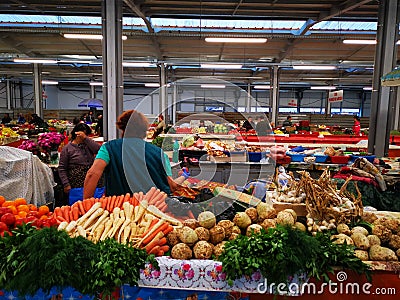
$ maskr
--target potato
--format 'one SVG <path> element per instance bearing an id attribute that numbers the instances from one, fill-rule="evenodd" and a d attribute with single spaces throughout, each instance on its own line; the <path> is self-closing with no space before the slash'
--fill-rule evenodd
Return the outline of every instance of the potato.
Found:
<path id="1" fill-rule="evenodd" d="M 351 239 L 353 240 L 356 247 L 357 248 L 363 250 L 368 250 L 370 246 L 369 241 L 369 240 L 364 234 L 359 231 L 357 231 L 351 235 Z"/>
<path id="2" fill-rule="evenodd" d="M 379 239 L 384 243 L 389 241 L 391 237 L 392 233 L 391 230 L 382 225 L 376 224 L 377 225 L 373 225 L 372 234 L 378 236 Z"/>
<path id="3" fill-rule="evenodd" d="M 374 235 L 368 235 L 367 237 L 369 241 L 370 245 L 370 246 L 375 245 L 381 245 L 381 242 L 378 236 Z"/>
<path id="4" fill-rule="evenodd" d="M 359 259 L 363 261 L 367 261 L 369 260 L 369 256 L 367 251 L 363 250 L 355 250 L 354 253 L 355 256 L 359 258 Z"/>
<path id="5" fill-rule="evenodd" d="M 358 232 L 364 235 L 365 236 L 367 236 L 369 234 L 367 229 L 364 229 L 366 228 L 359 226 L 354 227 L 351 231 L 351 234 L 353 234 L 357 232 Z"/>
<path id="6" fill-rule="evenodd" d="M 337 234 L 339 235 L 335 235 L 331 236 L 331 239 L 333 243 L 338 244 L 344 244 L 346 242 L 347 245 L 354 245 L 354 241 L 348 236 L 344 234 Z"/>
<path id="7" fill-rule="evenodd" d="M 380 261 L 398 261 L 398 259 L 395 252 L 392 250 L 388 248 L 379 246 L 378 245 L 374 245 L 370 247 L 369 252 L 369 256 L 371 260 Z"/>
<path id="8" fill-rule="evenodd" d="M 337 225 L 337 231 L 340 235 L 340 233 L 347 235 L 351 235 L 351 232 L 348 226 L 349 225 L 343 224 L 345 223 L 341 223 Z"/>

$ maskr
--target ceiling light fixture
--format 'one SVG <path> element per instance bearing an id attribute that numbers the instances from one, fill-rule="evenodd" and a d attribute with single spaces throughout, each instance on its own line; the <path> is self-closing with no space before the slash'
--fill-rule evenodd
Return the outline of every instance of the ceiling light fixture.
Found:
<path id="1" fill-rule="evenodd" d="M 315 90 L 334 90 L 337 88 L 334 86 L 311 86 L 310 89 Z"/>
<path id="2" fill-rule="evenodd" d="M 205 40 L 206 42 L 223 43 L 266 43 L 268 39 L 264 38 L 226 38 L 210 37 L 206 37 Z"/>
<path id="3" fill-rule="evenodd" d="M 103 82 L 90 82 L 89 84 L 92 86 L 103 86 Z"/>
<path id="4" fill-rule="evenodd" d="M 346 39 L 342 41 L 344 42 L 342 43 L 347 44 L 351 44 L 368 45 L 373 45 L 377 44 L 377 41 L 375 40 L 367 40 L 369 39 L 361 40 L 363 39 L 358 40 Z"/>
<path id="5" fill-rule="evenodd" d="M 160 84 L 158 83 L 145 83 L 145 87 L 160 87 Z"/>
<path id="6" fill-rule="evenodd" d="M 367 91 L 371 91 L 374 89 L 372 87 L 368 86 L 364 87 L 363 86 L 363 90 Z"/>
<path id="7" fill-rule="evenodd" d="M 332 70 L 336 69 L 336 66 L 328 65 L 294 65 L 292 68 L 295 70 Z"/>
<path id="8" fill-rule="evenodd" d="M 242 67 L 242 65 L 240 64 L 201 64 L 201 68 L 218 69 L 241 69 Z"/>
<path id="9" fill-rule="evenodd" d="M 58 81 L 48 80 L 42 80 L 41 82 L 42 84 L 53 85 L 57 85 L 58 83 Z"/>
<path id="10" fill-rule="evenodd" d="M 34 63 L 51 64 L 56 64 L 57 62 L 57 60 L 43 59 L 38 59 L 20 58 L 15 58 L 13 61 L 17 63 Z"/>
<path id="11" fill-rule="evenodd" d="M 227 87 L 223 84 L 201 84 L 201 88 L 224 88 Z"/>
<path id="12" fill-rule="evenodd" d="M 255 84 L 254 89 L 262 89 L 267 90 L 265 89 L 269 89 L 272 87 L 269 85 L 256 85 Z"/>
<path id="13" fill-rule="evenodd" d="M 102 40 L 103 38 L 103 36 L 102 35 L 92 34 L 68 34 L 66 33 L 62 35 L 64 38 L 75 39 L 87 39 L 98 40 Z M 127 36 L 122 36 L 122 40 L 127 40 Z"/>
<path id="14" fill-rule="evenodd" d="M 125 67 L 151 67 L 155 65 L 147 62 L 124 62 L 121 64 Z"/>

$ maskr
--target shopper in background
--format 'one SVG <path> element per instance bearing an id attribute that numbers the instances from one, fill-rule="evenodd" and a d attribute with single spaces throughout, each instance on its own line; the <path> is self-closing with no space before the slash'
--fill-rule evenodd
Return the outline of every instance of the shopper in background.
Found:
<path id="1" fill-rule="evenodd" d="M 83 187 L 86 174 L 89 169 L 93 164 L 95 156 L 100 148 L 100 144 L 87 137 L 91 134 L 91 130 L 89 126 L 83 123 L 80 123 L 75 126 L 71 132 L 71 141 L 67 145 L 63 147 L 60 157 L 58 172 L 66 194 L 68 194 L 69 204 L 71 205 L 75 202 L 83 199 Z M 96 190 L 95 197 L 101 197 L 104 192 L 103 182 L 100 180 Z"/>
<path id="2" fill-rule="evenodd" d="M 268 135 L 272 133 L 272 129 L 270 125 L 266 119 L 262 116 L 261 115 L 258 119 L 255 130 L 256 130 L 258 136 L 264 136 Z"/>
<path id="3" fill-rule="evenodd" d="M 282 126 L 284 127 L 291 126 L 292 126 L 292 118 L 291 116 L 287 116 L 286 120 L 284 121 Z"/>
<path id="4" fill-rule="evenodd" d="M 97 123 L 95 128 L 95 132 L 98 136 L 102 137 L 103 135 L 103 115 L 101 114 L 100 113 L 97 117 Z"/>
<path id="5" fill-rule="evenodd" d="M 7 124 L 11 122 L 12 120 L 9 114 L 10 113 L 5 113 L 2 119 L 2 124 Z"/>
<path id="6" fill-rule="evenodd" d="M 40 117 L 36 114 L 32 114 L 32 118 L 30 122 L 28 123 L 35 125 L 40 128 L 47 128 L 48 126 L 48 124 Z"/>
<path id="7" fill-rule="evenodd" d="M 89 112 L 86 116 L 85 121 L 87 124 L 91 124 L 95 121 L 94 118 L 93 111 L 89 111 Z"/>
<path id="8" fill-rule="evenodd" d="M 252 118 L 253 117 L 248 117 L 247 120 L 245 120 L 242 126 L 247 131 L 254 129 L 255 129 L 255 124 Z"/>
<path id="9" fill-rule="evenodd" d="M 163 133 L 166 127 L 166 123 L 165 122 L 164 117 L 161 113 L 158 117 L 158 123 L 155 129 L 155 131 L 153 137 L 154 138 L 158 136 L 159 134 Z"/>
<path id="10" fill-rule="evenodd" d="M 109 141 L 102 145 L 97 155 L 93 165 L 87 173 L 84 185 L 84 198 L 89 198 L 93 196 L 96 185 L 104 172 L 105 174 L 106 195 L 118 195 L 137 192 L 147 192 L 150 188 L 154 186 L 168 194 L 175 190 L 189 175 L 186 173 L 174 180 L 172 177 L 172 172 L 169 159 L 162 149 L 144 140 L 149 124 L 145 116 L 139 112 L 132 109 L 121 114 L 118 118 L 116 125 L 122 132 L 122 138 Z"/>
<path id="11" fill-rule="evenodd" d="M 354 115 L 353 133 L 355 135 L 360 135 L 361 126 L 360 122 L 360 118 L 356 115 Z"/>
<path id="12" fill-rule="evenodd" d="M 26 120 L 22 113 L 20 113 L 18 114 L 18 118 L 17 122 L 18 124 L 22 124 L 26 123 Z"/>

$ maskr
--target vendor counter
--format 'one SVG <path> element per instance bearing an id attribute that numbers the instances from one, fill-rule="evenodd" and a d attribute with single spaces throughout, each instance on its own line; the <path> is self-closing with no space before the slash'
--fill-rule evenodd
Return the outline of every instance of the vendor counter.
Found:
<path id="1" fill-rule="evenodd" d="M 198 164 L 186 164 L 185 166 L 189 169 L 191 176 L 197 179 L 218 182 L 231 185 L 238 185 L 242 186 L 252 180 L 263 178 L 267 178 L 273 175 L 275 171 L 275 164 L 255 162 L 226 162 L 204 161 L 200 160 Z"/>

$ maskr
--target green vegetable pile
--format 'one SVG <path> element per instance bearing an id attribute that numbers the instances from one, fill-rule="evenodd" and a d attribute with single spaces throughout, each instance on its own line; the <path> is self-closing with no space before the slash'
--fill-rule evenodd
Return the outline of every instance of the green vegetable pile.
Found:
<path id="1" fill-rule="evenodd" d="M 53 227 L 38 230 L 28 225 L 24 225 L 12 231 L 12 236 L 6 235 L 0 239 L 0 289 L 12 291 L 17 291 L 19 296 L 34 295 L 40 288 L 47 294 L 54 286 L 61 292 L 62 288 L 71 287 L 83 294 L 99 297 L 109 296 L 115 289 L 123 284 L 136 285 L 140 275 L 139 271 L 145 267 L 145 263 L 149 262 L 158 267 L 153 255 L 148 256 L 145 250 L 136 249 L 128 245 L 121 244 L 113 239 L 108 239 L 96 244 L 82 237 L 70 238 L 65 231 L 59 231 Z"/>
<path id="2" fill-rule="evenodd" d="M 161 148 L 165 151 L 172 151 L 173 149 L 173 141 L 171 137 L 163 137 L 157 136 L 157 137 L 153 139 L 151 143 Z"/>
<path id="3" fill-rule="evenodd" d="M 322 279 L 328 280 L 328 273 L 333 271 L 333 267 L 341 267 L 353 270 L 360 274 L 366 274 L 370 279 L 370 268 L 354 255 L 354 247 L 345 244 L 341 245 L 335 244 L 330 241 L 329 235 L 325 234 L 319 234 L 315 237 L 311 236 L 304 232 L 290 227 L 285 227 L 279 226 L 276 228 L 270 228 L 266 231 L 262 230 L 261 234 L 254 234 L 249 237 L 240 234 L 235 240 L 230 241 L 225 244 L 224 251 L 217 260 L 221 261 L 229 284 L 243 276 L 250 276 L 258 270 L 269 282 L 282 283 L 287 282 L 289 276 L 305 273 L 310 277 L 314 277 L 319 280 Z"/>

